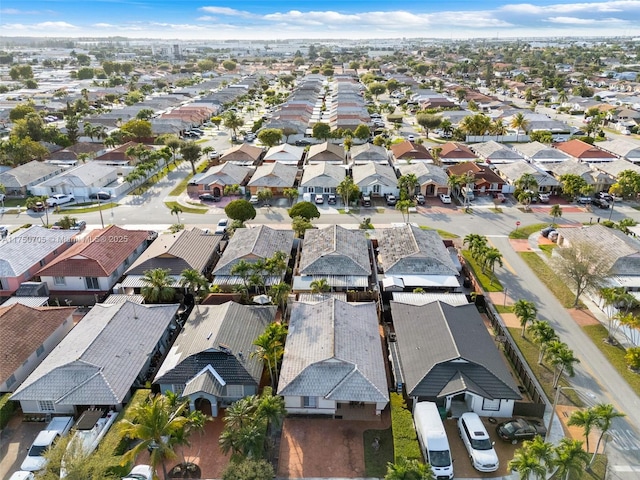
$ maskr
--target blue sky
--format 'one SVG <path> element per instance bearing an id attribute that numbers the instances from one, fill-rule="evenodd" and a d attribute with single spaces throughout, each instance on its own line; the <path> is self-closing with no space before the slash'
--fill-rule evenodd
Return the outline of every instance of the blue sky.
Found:
<path id="1" fill-rule="evenodd" d="M 274 1 L 264 0 L 226 1 L 186 0 L 0 0 L 0 36 L 104 37 L 117 35 L 134 38 L 189 39 L 257 39 L 271 40 L 295 38 L 352 39 L 411 37 L 459 38 L 492 37 L 627 36 L 640 37 L 640 0 L 565 0 L 534 0 L 528 3 L 487 0 L 431 0 L 395 2 L 375 0 Z"/>

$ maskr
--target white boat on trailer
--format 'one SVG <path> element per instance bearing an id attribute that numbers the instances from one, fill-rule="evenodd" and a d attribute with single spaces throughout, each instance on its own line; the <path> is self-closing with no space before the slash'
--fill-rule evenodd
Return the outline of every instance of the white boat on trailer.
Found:
<path id="1" fill-rule="evenodd" d="M 82 414 L 74 426 L 71 437 L 65 455 L 78 455 L 87 456 L 95 450 L 114 422 L 118 415 L 118 412 L 110 411 L 105 415 L 104 410 L 94 409 L 89 409 Z M 66 471 L 64 467 L 64 457 L 61 466 L 60 478 L 66 478 Z"/>

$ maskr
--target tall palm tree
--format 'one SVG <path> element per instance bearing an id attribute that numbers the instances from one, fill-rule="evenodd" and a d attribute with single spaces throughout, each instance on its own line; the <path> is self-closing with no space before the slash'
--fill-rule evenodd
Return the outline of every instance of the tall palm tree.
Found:
<path id="1" fill-rule="evenodd" d="M 206 278 L 198 271 L 194 269 L 186 269 L 181 272 L 180 285 L 185 288 L 186 288 L 189 293 L 193 295 L 194 299 L 197 303 L 196 299 L 198 294 L 201 289 L 207 290 L 208 286 L 208 282 Z"/>
<path id="2" fill-rule="evenodd" d="M 233 429 L 240 429 L 244 428 L 252 423 L 256 412 L 258 408 L 258 397 L 254 395 L 251 395 L 235 401 L 231 406 L 227 408 L 224 419 L 223 419 L 226 426 Z"/>
<path id="3" fill-rule="evenodd" d="M 183 212 L 182 208 L 179 205 L 175 204 L 177 205 L 173 205 L 171 209 L 171 215 L 176 215 L 178 224 L 181 224 L 179 214 Z"/>
<path id="4" fill-rule="evenodd" d="M 571 476 L 579 474 L 585 467 L 589 459 L 589 454 L 583 450 L 582 446 L 583 442 L 566 438 L 563 438 L 555 450 L 554 464 L 557 468 L 556 476 L 568 480 Z"/>
<path id="5" fill-rule="evenodd" d="M 515 452 L 513 459 L 508 463 L 508 467 L 510 470 L 518 472 L 520 480 L 541 479 L 545 476 L 547 469 L 545 465 L 528 449 L 523 446 Z"/>
<path id="6" fill-rule="evenodd" d="M 549 442 L 546 442 L 542 437 L 538 435 L 532 440 L 527 441 L 523 442 L 523 446 L 524 446 L 539 460 L 548 468 L 552 465 L 553 458 L 554 452 L 554 445 Z"/>
<path id="7" fill-rule="evenodd" d="M 519 177 L 515 182 L 515 186 L 520 189 L 526 191 L 533 190 L 537 190 L 538 182 L 536 178 L 533 174 L 525 173 Z"/>
<path id="8" fill-rule="evenodd" d="M 532 322 L 536 319 L 537 311 L 537 306 L 532 302 L 524 299 L 520 299 L 514 303 L 514 312 L 516 316 L 519 320 L 522 328 L 521 335 L 524 339 L 527 325 Z"/>
<path id="9" fill-rule="evenodd" d="M 269 290 L 269 294 L 272 298 L 273 303 L 274 303 L 280 307 L 282 314 L 282 318 L 285 318 L 286 300 L 288 296 L 291 291 L 291 287 L 285 282 L 279 282 L 279 283 L 272 285 Z"/>
<path id="10" fill-rule="evenodd" d="M 524 114 L 520 112 L 513 116 L 510 125 L 511 127 L 516 129 L 517 133 L 517 142 L 519 142 L 519 135 L 521 130 L 526 133 L 529 125 L 529 121 L 526 118 Z"/>
<path id="11" fill-rule="evenodd" d="M 479 257 L 480 252 L 484 250 L 488 246 L 488 242 L 486 237 L 482 235 L 478 234 L 469 234 L 464 237 L 463 245 L 468 245 L 469 251 L 471 252 L 472 258 L 477 261 Z"/>
<path id="12" fill-rule="evenodd" d="M 613 405 L 609 404 L 596 404 L 593 408 L 596 418 L 596 423 L 597 427 L 600 431 L 594 454 L 589 463 L 591 467 L 604 435 L 610 430 L 613 419 L 624 417 L 626 414 L 615 411 Z"/>
<path id="13" fill-rule="evenodd" d="M 310 283 L 311 292 L 314 294 L 323 293 L 330 291 L 331 287 L 328 283 L 328 281 L 325 278 L 314 280 Z"/>
<path id="14" fill-rule="evenodd" d="M 146 302 L 153 303 L 169 302 L 172 301 L 175 295 L 175 290 L 172 286 L 176 280 L 170 276 L 170 270 L 158 268 L 145 271 L 141 280 L 144 285 L 141 289 L 141 293 L 145 299 Z"/>
<path id="15" fill-rule="evenodd" d="M 561 217 L 563 212 L 561 207 L 557 204 L 555 204 L 551 206 L 550 211 L 550 215 L 552 216 L 553 220 L 553 225 L 557 224 L 556 223 L 556 218 Z"/>
<path id="16" fill-rule="evenodd" d="M 491 283 L 495 275 L 494 269 L 496 264 L 503 267 L 502 255 L 498 249 L 494 247 L 492 247 L 485 250 L 483 256 L 482 269 L 484 270 L 489 269 L 492 275 Z"/>
<path id="17" fill-rule="evenodd" d="M 575 373 L 574 364 L 580 363 L 580 360 L 575 356 L 573 351 L 564 343 L 558 340 L 549 342 L 545 356 L 549 362 L 555 369 L 553 384 L 553 388 L 557 388 L 563 373 L 566 372 L 572 377 Z"/>
<path id="18" fill-rule="evenodd" d="M 541 365 L 548 345 L 551 342 L 559 339 L 555 331 L 547 321 L 535 320 L 529 325 L 528 329 L 532 336 L 532 341 L 538 346 L 539 350 L 538 364 Z"/>
<path id="19" fill-rule="evenodd" d="M 149 402 L 134 405 L 131 420 L 125 419 L 120 422 L 121 432 L 128 438 L 140 440 L 133 448 L 123 455 L 123 464 L 135 461 L 139 454 L 148 450 L 150 454 L 149 461 L 154 470 L 161 464 L 165 478 L 167 478 L 167 473 L 165 461 L 176 457 L 174 436 L 187 425 L 188 419 L 183 414 L 188 404 L 187 400 L 176 407 L 170 406 L 165 396 L 159 394 L 150 396 Z"/>
<path id="20" fill-rule="evenodd" d="M 231 267 L 230 271 L 231 275 L 238 276 L 240 277 L 246 290 L 249 286 L 249 279 L 251 274 L 252 268 L 251 263 L 245 260 L 241 260 Z"/>
<path id="21" fill-rule="evenodd" d="M 597 417 L 595 412 L 591 407 L 586 409 L 576 410 L 571 414 L 567 424 L 569 426 L 574 426 L 581 427 L 584 433 L 586 450 L 589 453 L 589 436 L 593 427 L 597 425 Z"/>

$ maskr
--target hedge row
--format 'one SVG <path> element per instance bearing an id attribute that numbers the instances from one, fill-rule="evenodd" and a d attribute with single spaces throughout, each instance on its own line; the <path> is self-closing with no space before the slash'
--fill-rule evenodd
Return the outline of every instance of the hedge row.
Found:
<path id="1" fill-rule="evenodd" d="M 390 403 L 391 405 L 391 417 L 393 437 L 394 453 L 394 461 L 396 462 L 403 457 L 407 459 L 414 459 L 422 462 L 423 459 L 419 443 L 418 442 L 411 412 L 408 410 L 403 396 L 396 393 L 391 393 Z"/>
<path id="2" fill-rule="evenodd" d="M 0 430 L 2 430 L 8 423 L 14 412 L 16 407 L 16 403 L 8 400 L 12 393 L 7 393 L 7 394 L 0 396 Z"/>
<path id="3" fill-rule="evenodd" d="M 117 475 L 123 476 L 128 473 L 130 465 L 120 465 L 122 455 L 126 452 L 129 440 L 123 435 L 119 426 L 120 421 L 125 419 L 132 420 L 131 410 L 134 406 L 146 402 L 152 390 L 146 389 L 140 389 L 135 392 L 126 407 L 119 414 L 111 429 L 107 433 L 100 444 L 97 454 L 113 458 L 112 467 L 112 472 Z"/>

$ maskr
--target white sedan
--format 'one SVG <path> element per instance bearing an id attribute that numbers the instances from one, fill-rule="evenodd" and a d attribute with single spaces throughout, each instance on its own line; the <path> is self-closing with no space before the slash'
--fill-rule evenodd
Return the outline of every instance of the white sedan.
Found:
<path id="1" fill-rule="evenodd" d="M 442 203 L 447 204 L 451 204 L 451 198 L 449 194 L 441 193 L 439 196 L 440 199 Z"/>

